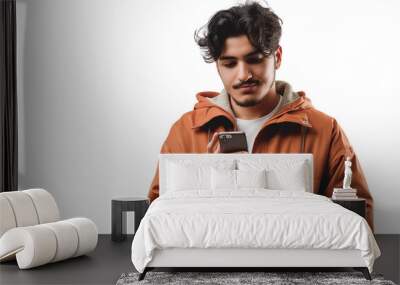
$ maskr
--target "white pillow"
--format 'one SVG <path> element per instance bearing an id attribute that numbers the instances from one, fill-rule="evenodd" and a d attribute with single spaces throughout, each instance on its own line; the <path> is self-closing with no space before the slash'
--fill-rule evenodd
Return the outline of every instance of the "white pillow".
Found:
<path id="1" fill-rule="evenodd" d="M 305 163 L 300 164 L 295 164 L 293 168 L 281 169 L 272 169 L 267 171 L 267 182 L 268 180 L 267 186 L 269 189 L 278 190 L 302 191 L 306 192 L 307 186 Z"/>
<path id="2" fill-rule="evenodd" d="M 266 171 L 267 170 L 264 169 L 260 170 L 235 170 L 236 174 L 237 188 L 267 188 L 267 182 Z"/>
<path id="3" fill-rule="evenodd" d="M 168 166 L 168 171 L 167 188 L 169 192 L 169 190 L 176 191 L 180 191 L 190 189 L 206 189 L 208 185 L 207 184 L 207 180 L 209 168 L 205 167 L 197 167 L 192 165 L 186 166 L 181 164 L 171 163 Z"/>
<path id="4" fill-rule="evenodd" d="M 213 167 L 211 169 L 211 188 L 212 190 L 223 189 L 230 189 L 232 190 L 236 189 L 236 170 L 226 169 L 217 169 Z"/>
<path id="5" fill-rule="evenodd" d="M 223 189 L 227 189 L 236 190 L 242 188 L 266 188 L 266 170 L 252 170 L 248 171 L 244 170 L 230 170 L 218 169 L 212 168 L 211 173 L 211 189 L 214 190 Z"/>
<path id="6" fill-rule="evenodd" d="M 304 160 L 291 160 L 281 159 L 269 160 L 255 159 L 253 160 L 238 160 L 238 166 L 239 170 L 259 170 L 266 169 L 266 174 L 267 188 L 274 190 L 282 190 L 303 191 L 307 191 L 308 188 L 310 188 L 307 174 L 308 172 L 308 163 Z"/>
<path id="7" fill-rule="evenodd" d="M 166 187 L 167 191 L 180 191 L 198 189 L 204 189 L 211 190 L 211 168 L 222 169 L 235 169 L 235 160 L 224 160 L 210 161 L 204 160 L 200 161 L 184 160 L 172 160 L 167 162 L 166 169 L 167 176 L 166 179 Z"/>

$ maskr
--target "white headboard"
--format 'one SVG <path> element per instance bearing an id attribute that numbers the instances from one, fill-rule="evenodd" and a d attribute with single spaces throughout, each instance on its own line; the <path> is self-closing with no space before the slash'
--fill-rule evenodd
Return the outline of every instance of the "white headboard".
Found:
<path id="1" fill-rule="evenodd" d="M 266 163 L 273 164 L 297 162 L 304 162 L 306 166 L 305 181 L 306 179 L 306 191 L 313 193 L 313 158 L 312 154 L 299 154 L 295 153 L 285 154 L 210 154 L 206 153 L 202 154 L 185 153 L 183 154 L 159 154 L 159 175 L 160 195 L 165 193 L 165 185 L 167 185 L 167 176 L 166 174 L 168 162 L 178 161 L 180 162 L 185 161 L 197 163 L 201 164 L 206 163 L 208 164 L 222 160 L 227 161 L 233 161 L 236 166 L 241 163 L 261 161 Z"/>

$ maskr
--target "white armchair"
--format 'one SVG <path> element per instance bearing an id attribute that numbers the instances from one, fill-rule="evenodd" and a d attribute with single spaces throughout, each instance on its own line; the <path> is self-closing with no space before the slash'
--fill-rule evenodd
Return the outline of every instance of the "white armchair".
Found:
<path id="1" fill-rule="evenodd" d="M 96 225 L 90 220 L 86 218 L 74 218 L 61 221 L 58 207 L 52 195 L 44 189 L 28 189 L 30 190 L 7 192 L 0 193 L 0 262 L 16 259 L 20 269 L 26 269 L 83 255 L 95 249 L 98 239 L 98 233 Z"/>

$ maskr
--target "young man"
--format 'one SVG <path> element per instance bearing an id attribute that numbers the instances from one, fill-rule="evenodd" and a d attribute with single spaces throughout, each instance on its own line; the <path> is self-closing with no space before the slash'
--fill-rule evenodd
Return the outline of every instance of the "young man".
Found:
<path id="1" fill-rule="evenodd" d="M 303 91 L 294 92 L 288 82 L 274 80 L 276 71 L 280 66 L 282 58 L 282 49 L 279 45 L 281 33 L 281 19 L 272 10 L 255 3 L 248 3 L 217 12 L 206 25 L 206 30 L 195 33 L 195 40 L 204 51 L 205 62 L 216 62 L 216 67 L 225 89 L 220 92 L 202 92 L 197 94 L 197 102 L 192 111 L 186 113 L 174 123 L 161 149 L 161 153 L 196 153 L 219 152 L 218 132 L 224 131 L 241 130 L 246 133 L 249 153 L 312 153 L 314 160 L 314 192 L 331 198 L 334 187 L 342 187 L 345 160 L 349 156 L 353 166 L 352 187 L 358 189 L 358 196 L 367 199 L 367 221 L 373 230 L 373 201 L 359 162 L 345 134 L 335 119 L 315 109 Z M 151 202 L 158 197 L 159 188 L 158 166 L 148 195 Z"/>

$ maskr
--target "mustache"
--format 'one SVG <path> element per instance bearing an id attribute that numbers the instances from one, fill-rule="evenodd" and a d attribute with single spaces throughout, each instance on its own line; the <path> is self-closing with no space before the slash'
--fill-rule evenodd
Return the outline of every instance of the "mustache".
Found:
<path id="1" fill-rule="evenodd" d="M 233 86 L 234 89 L 238 89 L 246 85 L 259 85 L 260 81 L 252 78 L 249 79 L 249 80 L 242 82 L 239 83 Z"/>

